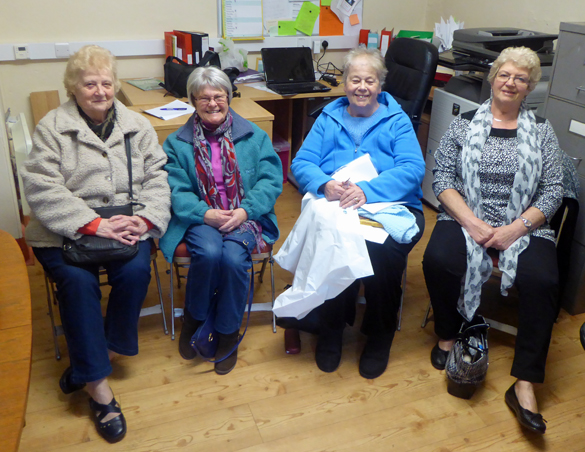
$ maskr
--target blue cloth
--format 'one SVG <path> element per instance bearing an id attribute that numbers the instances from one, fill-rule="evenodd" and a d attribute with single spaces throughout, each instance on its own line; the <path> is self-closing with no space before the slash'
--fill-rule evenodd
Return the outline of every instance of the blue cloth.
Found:
<path id="1" fill-rule="evenodd" d="M 254 234 L 247 232 L 234 231 L 227 236 L 237 236 L 239 240 L 247 244 L 248 251 L 242 244 L 230 240 L 226 240 L 218 230 L 208 225 L 192 225 L 186 232 L 184 239 L 191 256 L 191 260 L 187 280 L 185 300 L 185 307 L 194 319 L 204 321 L 209 311 L 212 298 L 216 297 L 216 307 L 215 330 L 222 334 L 230 334 L 239 330 L 245 310 L 247 299 L 250 278 L 248 272 L 252 265 L 250 254 L 255 246 Z"/>
<path id="2" fill-rule="evenodd" d="M 385 91 L 378 96 L 378 102 L 387 107 L 379 119 L 364 135 L 361 145 L 356 149 L 347 127 L 343 124 L 343 111 L 349 104 L 347 98 L 341 98 L 327 105 L 315 123 L 292 163 L 291 169 L 303 193 L 310 192 L 318 196 L 324 196 L 318 191 L 322 185 L 332 180 L 331 175 L 334 171 L 367 153 L 370 155 L 379 176 L 368 182 L 363 181 L 356 184 L 363 190 L 368 202 L 395 201 L 404 201 L 407 206 L 422 210 L 422 204 L 420 200 L 422 196 L 421 184 L 425 173 L 425 164 L 418 141 L 410 120 L 395 100 Z"/>
<path id="3" fill-rule="evenodd" d="M 268 135 L 257 126 L 230 110 L 233 116 L 232 133 L 236 156 L 244 187 L 244 198 L 240 206 L 247 212 L 249 220 L 258 220 L 262 227 L 262 237 L 268 243 L 273 243 L 278 239 L 279 235 L 274 207 L 276 200 L 282 191 L 282 167 L 280 159 L 274 149 Z M 195 167 L 193 145 L 193 115 L 178 131 L 170 135 L 162 145 L 169 158 L 165 168 L 168 172 L 168 180 L 171 190 L 172 216 L 166 233 L 160 240 L 159 245 L 167 261 L 171 262 L 176 248 L 190 226 L 204 224 L 204 214 L 210 208 L 200 196 L 197 181 L 197 173 Z"/>
<path id="4" fill-rule="evenodd" d="M 54 247 L 44 248 L 33 248 L 34 254 L 47 272 L 51 275 L 57 286 L 60 315 L 68 347 L 72 371 L 71 382 L 76 383 L 92 382 L 107 377 L 112 371 L 108 354 L 108 349 L 123 355 L 131 356 L 138 354 L 138 321 L 142 305 L 147 293 L 151 276 L 150 263 L 151 239 L 139 242 L 139 252 L 129 261 L 116 261 L 102 265 L 106 269 L 111 289 L 104 323 L 101 306 L 101 293 L 97 265 L 83 266 L 68 265 L 63 259 L 61 248 Z"/>
<path id="5" fill-rule="evenodd" d="M 419 228 L 416 223 L 416 218 L 407 208 L 402 205 L 392 205 L 374 214 L 371 213 L 362 208 L 358 209 L 358 214 L 363 217 L 375 220 L 382 225 L 387 233 L 398 243 L 403 244 L 410 243 L 415 235 L 419 232 Z"/>

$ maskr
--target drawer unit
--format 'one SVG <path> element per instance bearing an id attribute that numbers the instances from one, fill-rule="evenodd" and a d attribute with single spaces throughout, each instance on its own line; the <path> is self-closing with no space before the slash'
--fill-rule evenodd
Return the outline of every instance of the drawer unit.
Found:
<path id="1" fill-rule="evenodd" d="M 562 24 L 555 58 L 563 63 L 555 65 L 550 91 L 550 95 L 568 100 L 585 106 L 585 40 L 583 37 L 583 30 L 579 33 L 568 31 L 563 31 L 563 27 L 573 30 L 578 30 L 578 27 L 573 27 L 574 24 Z"/>
<path id="2" fill-rule="evenodd" d="M 550 96 L 547 103 L 546 116 L 552 125 L 559 141 L 560 148 L 572 157 L 585 157 L 585 108 Z M 585 165 L 579 165 L 578 170 L 579 174 L 585 177 Z"/>

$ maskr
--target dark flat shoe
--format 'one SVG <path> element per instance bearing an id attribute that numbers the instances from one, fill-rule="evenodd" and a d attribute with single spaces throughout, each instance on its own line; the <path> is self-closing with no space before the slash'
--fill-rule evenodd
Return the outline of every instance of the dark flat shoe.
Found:
<path id="1" fill-rule="evenodd" d="M 216 359 L 224 359 L 215 363 L 213 368 L 218 375 L 226 375 L 234 369 L 237 363 L 237 356 L 238 348 L 237 348 L 239 337 L 239 330 L 237 330 L 233 333 L 227 334 L 218 333 L 218 344 L 215 356 Z M 229 356 L 225 356 L 229 354 Z"/>
<path id="2" fill-rule="evenodd" d="M 450 352 L 440 349 L 438 342 L 433 348 L 431 352 L 431 363 L 433 367 L 439 370 L 444 370 L 446 365 L 447 358 Z"/>
<path id="3" fill-rule="evenodd" d="M 120 407 L 114 397 L 108 405 L 101 404 L 90 398 L 89 403 L 90 408 L 92 411 L 94 423 L 98 432 L 104 439 L 110 443 L 115 443 L 123 439 L 127 431 L 126 421 Z M 100 422 L 110 413 L 118 413 L 119 415 L 106 422 Z"/>
<path id="4" fill-rule="evenodd" d="M 519 423 L 524 427 L 532 431 L 542 434 L 544 434 L 546 430 L 546 423 L 541 414 L 532 412 L 522 407 L 519 402 L 515 390 L 515 383 L 505 392 L 505 401 L 508 406 L 515 414 Z"/>
<path id="5" fill-rule="evenodd" d="M 63 393 L 67 395 L 79 390 L 83 389 L 86 385 L 86 383 L 72 383 L 71 380 L 72 368 L 70 365 L 63 373 L 59 381 L 59 386 Z"/>
<path id="6" fill-rule="evenodd" d="M 195 319 L 191 316 L 189 312 L 185 308 L 183 318 L 183 323 L 179 339 L 179 352 L 182 358 L 186 360 L 192 360 L 197 356 L 197 352 L 195 350 L 191 345 L 191 339 L 201 324 L 202 322 Z"/>
<path id="7" fill-rule="evenodd" d="M 585 349 L 585 324 L 584 322 L 580 329 L 580 339 L 582 347 Z"/>

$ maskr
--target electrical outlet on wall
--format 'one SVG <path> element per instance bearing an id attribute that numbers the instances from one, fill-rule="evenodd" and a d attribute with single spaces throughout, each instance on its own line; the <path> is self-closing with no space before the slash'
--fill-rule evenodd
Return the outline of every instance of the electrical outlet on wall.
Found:
<path id="1" fill-rule="evenodd" d="M 321 42 L 320 40 L 317 40 L 313 41 L 313 50 L 314 54 L 319 54 L 321 50 Z"/>
<path id="2" fill-rule="evenodd" d="M 22 59 L 29 59 L 29 53 L 28 44 L 16 44 L 15 43 L 14 48 L 15 59 L 19 60 Z"/>

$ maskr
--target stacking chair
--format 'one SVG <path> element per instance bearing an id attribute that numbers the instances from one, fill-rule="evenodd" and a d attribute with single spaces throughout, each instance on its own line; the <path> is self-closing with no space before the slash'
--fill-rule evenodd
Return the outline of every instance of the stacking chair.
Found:
<path id="1" fill-rule="evenodd" d="M 253 265 L 252 270 L 258 277 L 259 282 L 262 283 L 264 274 L 267 264 L 270 264 L 271 290 L 271 301 L 264 303 L 253 303 L 250 311 L 272 311 L 275 299 L 274 269 L 273 246 L 263 241 L 261 244 L 254 249 L 251 256 Z M 180 274 L 180 269 L 189 267 L 191 258 L 185 242 L 181 242 L 176 248 L 171 266 L 170 275 L 170 288 L 171 310 L 172 315 L 171 324 L 171 339 L 175 340 L 175 318 L 183 315 L 184 308 L 175 308 L 174 297 L 174 279 L 176 278 L 177 282 L 177 286 L 180 290 L 181 284 L 181 279 L 187 276 Z M 276 333 L 276 319 L 274 313 L 272 316 L 272 328 L 274 333 Z M 262 264 L 260 270 L 254 270 L 254 265 Z"/>
<path id="2" fill-rule="evenodd" d="M 557 258 L 560 278 L 559 283 L 559 295 L 562 295 L 566 282 L 566 276 L 568 273 L 569 257 L 572 241 L 576 226 L 579 212 L 579 204 L 577 200 L 569 197 L 564 197 L 561 205 L 551 220 L 550 226 L 555 232 L 556 242 Z M 517 328 L 512 325 L 492 319 L 486 318 L 486 322 L 490 324 L 490 327 L 507 333 L 513 335 L 517 335 Z M 501 273 L 498 267 L 498 256 L 495 252 L 491 257 L 493 266 L 492 277 L 501 278 Z M 432 308 L 430 300 L 420 328 L 425 328 Z"/>
<path id="3" fill-rule="evenodd" d="M 48 306 L 48 313 L 50 318 L 55 351 L 56 360 L 61 360 L 61 354 L 58 341 L 58 336 L 63 335 L 64 331 L 62 325 L 58 325 L 56 322 L 53 306 L 57 306 L 58 302 L 58 294 L 55 283 L 49 273 L 44 272 Z M 153 244 L 151 248 L 150 259 L 154 272 L 158 292 L 159 304 L 151 307 L 141 309 L 140 317 L 156 314 L 162 314 L 163 329 L 166 336 L 168 331 L 164 307 L 162 292 L 156 259 L 158 254 L 156 245 Z M 106 276 L 105 269 L 100 269 L 100 276 Z M 100 286 L 108 285 L 108 281 L 100 282 Z"/>

